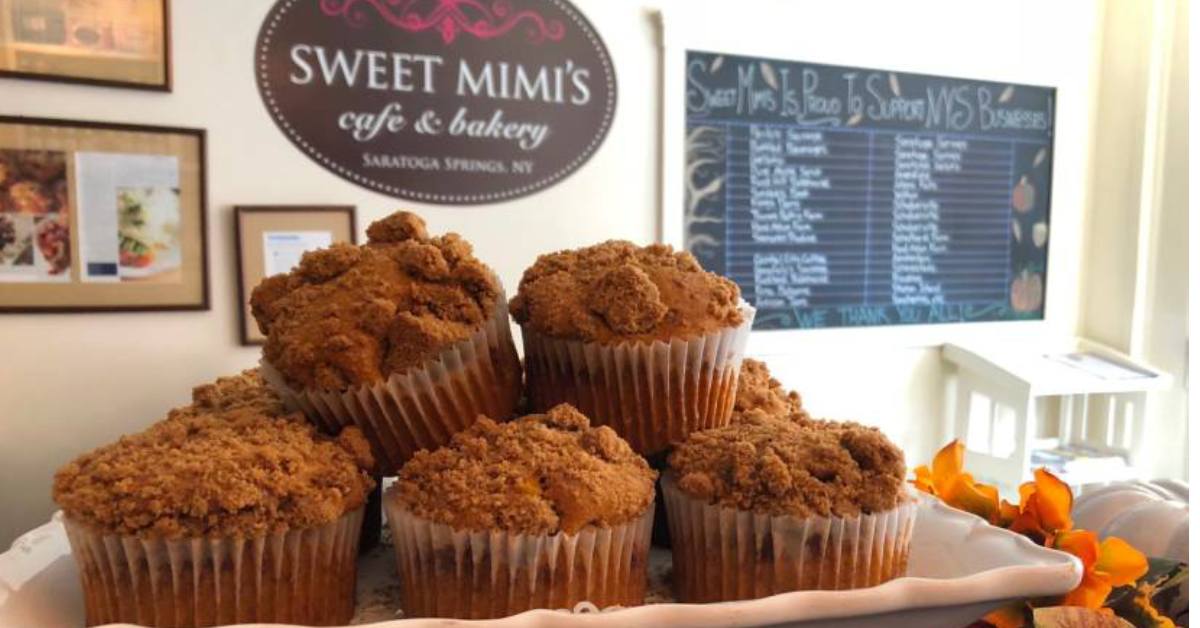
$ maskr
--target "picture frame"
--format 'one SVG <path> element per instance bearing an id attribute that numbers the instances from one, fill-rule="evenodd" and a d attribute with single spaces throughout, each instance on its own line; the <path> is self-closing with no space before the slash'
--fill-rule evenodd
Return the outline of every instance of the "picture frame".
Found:
<path id="1" fill-rule="evenodd" d="M 206 132 L 202 129 L 0 115 L 0 313 L 50 313 L 208 310 L 210 306 L 207 227 Z"/>
<path id="2" fill-rule="evenodd" d="M 172 90 L 170 0 L 0 0 L 0 77 L 168 92 Z"/>
<path id="3" fill-rule="evenodd" d="M 251 291 L 266 277 L 291 270 L 304 252 L 324 247 L 340 242 L 358 244 L 356 209 L 353 205 L 332 205 L 240 205 L 234 207 L 234 226 L 237 251 L 237 279 L 240 340 L 243 346 L 263 345 L 265 337 L 259 330 L 251 313 L 249 301 Z"/>

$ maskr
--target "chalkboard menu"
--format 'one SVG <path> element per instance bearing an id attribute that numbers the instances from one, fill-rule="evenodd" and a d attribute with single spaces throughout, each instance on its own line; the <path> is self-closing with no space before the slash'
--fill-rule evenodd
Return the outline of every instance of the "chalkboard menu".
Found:
<path id="1" fill-rule="evenodd" d="M 1044 314 L 1055 96 L 1053 88 L 689 51 L 686 65 L 685 244 L 707 269 L 731 277 L 758 309 L 755 329 L 793 329 L 1040 319 Z"/>

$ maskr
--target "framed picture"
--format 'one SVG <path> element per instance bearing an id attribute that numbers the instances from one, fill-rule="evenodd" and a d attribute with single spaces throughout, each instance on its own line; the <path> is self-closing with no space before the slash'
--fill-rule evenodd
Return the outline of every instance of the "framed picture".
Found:
<path id="1" fill-rule="evenodd" d="M 0 116 L 0 312 L 48 312 L 202 310 L 209 309 L 206 227 L 205 131 L 194 129 L 35 118 Z"/>
<path id="2" fill-rule="evenodd" d="M 238 301 L 242 345 L 263 344 L 265 337 L 259 330 L 250 310 L 249 299 L 251 292 L 264 278 L 292 270 L 305 252 L 327 247 L 334 243 L 357 243 L 357 231 L 355 206 L 320 205 L 314 206 L 235 206 L 235 238 L 237 245 Z"/>
<path id="3" fill-rule="evenodd" d="M 165 91 L 171 90 L 169 0 L 0 0 L 0 76 Z"/>

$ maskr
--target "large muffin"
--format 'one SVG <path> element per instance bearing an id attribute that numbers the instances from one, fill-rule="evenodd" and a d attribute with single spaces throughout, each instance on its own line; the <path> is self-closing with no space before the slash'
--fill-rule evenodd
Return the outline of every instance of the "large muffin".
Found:
<path id="1" fill-rule="evenodd" d="M 251 294 L 252 311 L 267 339 L 264 348 L 264 374 L 284 397 L 329 431 L 350 423 L 358 424 L 374 448 L 385 473 L 396 470 L 417 450 L 439 446 L 481 414 L 503 418 L 513 415 L 520 393 L 520 367 L 510 335 L 502 288 L 496 275 L 473 255 L 471 246 L 455 233 L 430 238 L 423 221 L 413 214 L 400 211 L 370 225 L 366 246 L 343 244 L 305 254 L 294 271 L 265 279 Z"/>
<path id="2" fill-rule="evenodd" d="M 610 425 L 640 453 L 648 455 L 660 452 L 692 431 L 721 426 L 729 421 L 740 363 L 753 312 L 741 302 L 739 289 L 732 281 L 704 270 L 692 255 L 660 244 L 643 247 L 619 240 L 597 245 L 543 255 L 525 273 L 509 309 L 524 332 L 528 397 L 534 410 L 544 410 L 562 402 L 570 403 L 602 425 Z"/>
<path id="3" fill-rule="evenodd" d="M 628 241 L 608 241 L 594 246 L 542 255 L 524 274 L 510 309 L 516 321 L 546 336 L 611 344 L 634 341 L 648 341 L 697 336 L 740 325 L 744 319 L 738 286 L 727 278 L 705 271 L 691 254 L 662 244 L 640 247 Z"/>
<path id="4" fill-rule="evenodd" d="M 363 504 L 374 483 L 366 470 L 373 464 L 368 444 L 354 427 L 333 438 L 320 437 L 312 426 L 296 417 L 268 416 L 249 408 L 210 412 L 192 409 L 174 414 L 144 431 L 83 455 L 61 468 L 55 476 L 53 498 L 62 508 L 71 547 L 81 573 L 88 625 L 123 622 L 160 626 L 203 626 L 254 621 L 330 625 L 345 623 L 353 614 L 357 544 Z"/>
<path id="5" fill-rule="evenodd" d="M 853 423 L 819 422 L 807 425 L 753 411 L 737 423 L 723 428 L 695 433 L 669 456 L 664 486 L 673 543 L 677 594 L 685 601 L 714 601 L 754 598 L 797 589 L 840 589 L 870 586 L 904 574 L 915 504 L 904 489 L 905 467 L 903 453 L 878 430 Z M 717 528 L 713 522 L 731 518 L 735 523 Z"/>
<path id="6" fill-rule="evenodd" d="M 304 420 L 303 415 L 289 411 L 277 391 L 267 384 L 259 368 L 245 370 L 235 375 L 219 377 L 215 381 L 193 387 L 192 404 L 171 411 L 170 417 L 201 412 L 220 412 L 241 409 L 249 409 L 266 416 L 285 416 L 295 420 Z M 377 485 L 369 495 L 363 514 L 363 523 L 360 541 L 360 552 L 366 552 L 376 546 L 380 540 L 382 528 L 382 518 L 381 487 Z"/>
<path id="7" fill-rule="evenodd" d="M 483 417 L 440 450 L 419 452 L 404 467 L 384 498 L 400 564 L 405 612 L 413 615 L 471 618 L 501 617 L 533 608 L 570 608 L 584 600 L 601 607 L 638 605 L 643 601 L 646 580 L 645 563 L 653 510 L 655 471 L 608 427 L 591 427 L 587 418 L 568 405 L 559 405 L 548 412 L 501 424 Z M 461 564 L 437 559 L 438 547 L 460 547 Z"/>
<path id="8" fill-rule="evenodd" d="M 803 425 L 814 425 L 816 422 L 803 407 L 800 395 L 796 392 L 785 390 L 780 382 L 772 376 L 768 367 L 764 362 L 750 358 L 744 358 L 741 365 L 730 423 L 737 423 L 754 418 L 769 417 L 790 421 Z M 666 506 L 663 494 L 660 490 L 656 496 L 657 515 L 654 524 L 653 541 L 656 546 L 671 547 L 669 528 L 665 512 Z M 652 467 L 660 472 L 666 469 L 668 452 L 663 452 L 648 459 Z"/>

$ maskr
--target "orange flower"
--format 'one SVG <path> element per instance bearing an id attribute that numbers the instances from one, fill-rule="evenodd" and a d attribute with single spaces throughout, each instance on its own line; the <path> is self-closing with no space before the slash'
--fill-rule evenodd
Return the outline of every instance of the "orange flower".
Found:
<path id="1" fill-rule="evenodd" d="M 1020 499 L 1018 505 L 1001 500 L 995 487 L 975 482 L 963 469 L 965 446 L 956 439 L 937 452 L 931 467 L 923 466 L 916 468 L 912 484 L 919 490 L 935 495 L 948 505 L 980 516 L 994 525 L 1007 528 L 1046 546 L 1065 551 L 1077 556 L 1084 565 L 1084 574 L 1078 587 L 1064 597 L 1061 604 L 1113 613 L 1103 606 L 1113 588 L 1133 584 L 1149 570 L 1145 556 L 1121 539 L 1112 536 L 1101 543 L 1094 532 L 1073 529 L 1071 514 L 1073 496 L 1069 486 L 1045 469 L 1035 470 L 1034 480 L 1019 486 Z M 1022 602 L 1009 605 L 988 615 L 986 621 L 999 628 L 1014 628 L 1024 624 L 1026 604 Z"/>
<path id="2" fill-rule="evenodd" d="M 1056 533 L 1071 530 L 1074 525 L 1070 515 L 1073 504 L 1073 496 L 1069 486 L 1044 468 L 1034 471 L 1035 479 L 1019 486 L 1020 504 L 1016 508 L 1006 502 L 1001 507 L 1005 527 L 1045 545 L 1049 545 L 1054 541 Z"/>
<path id="3" fill-rule="evenodd" d="M 954 440 L 943 448 L 935 455 L 931 469 L 923 464 L 914 470 L 915 478 L 912 482 L 917 489 L 935 495 L 950 506 L 978 515 L 993 524 L 998 524 L 1000 515 L 1000 503 L 998 491 L 995 487 L 975 482 L 971 475 L 963 472 L 964 446 L 960 441 Z"/>
<path id="4" fill-rule="evenodd" d="M 1110 537 L 1100 542 L 1095 532 L 1080 530 L 1058 533 L 1053 539 L 1053 547 L 1073 554 L 1083 562 L 1084 574 L 1079 586 L 1065 596 L 1062 604 L 1097 609 L 1101 608 L 1114 587 L 1125 586 L 1133 583 L 1148 571 L 1148 563 L 1144 555 L 1120 538 Z"/>

